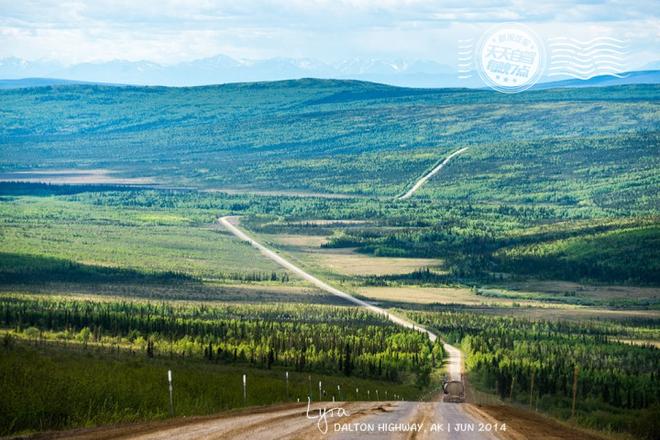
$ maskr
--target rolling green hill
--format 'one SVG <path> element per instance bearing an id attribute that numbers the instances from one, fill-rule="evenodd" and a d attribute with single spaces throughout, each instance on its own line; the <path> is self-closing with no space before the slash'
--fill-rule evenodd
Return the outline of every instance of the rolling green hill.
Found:
<path id="1" fill-rule="evenodd" d="M 510 96 L 488 91 L 437 89 L 405 89 L 364 82 L 308 79 L 304 80 L 185 88 L 139 87 L 116 88 L 91 85 L 60 86 L 0 91 L 0 166 L 3 171 L 40 168 L 108 168 L 127 176 L 150 177 L 157 182 L 198 187 L 272 189 L 393 196 L 450 151 L 466 145 L 473 149 L 457 162 L 449 188 L 444 181 L 427 187 L 426 194 L 521 201 L 616 204 L 602 190 L 602 184 L 620 186 L 630 197 L 657 183 L 657 140 L 660 85 L 639 85 L 580 90 L 563 89 L 539 91 Z M 584 188 L 596 178 L 599 187 Z"/>
<path id="2" fill-rule="evenodd" d="M 75 168 L 109 170 L 116 177 L 147 178 L 157 184 L 204 189 L 237 189 L 353 195 L 360 197 L 331 201 L 300 202 L 294 199 L 257 199 L 244 196 L 234 200 L 197 194 L 146 194 L 146 198 L 127 192 L 112 195 L 97 185 L 91 204 L 124 212 L 143 202 L 165 210 L 199 208 L 211 220 L 221 205 L 226 213 L 261 215 L 268 222 L 320 218 L 370 219 L 371 225 L 335 231 L 327 247 L 352 247 L 374 255 L 443 258 L 453 279 L 507 273 L 550 278 L 655 284 L 657 228 L 660 180 L 660 85 L 630 85 L 600 88 L 542 90 L 513 95 L 477 90 L 441 89 L 408 89 L 355 81 L 305 80 L 184 88 L 71 85 L 0 91 L 0 177 L 17 176 L 11 172 Z M 451 151 L 468 147 L 408 201 L 392 200 Z M 17 237 L 6 252 L 52 246 Z M 28 188 L 6 187 L 9 195 L 31 194 Z M 263 222 L 255 220 L 251 225 L 258 230 Z M 61 259 L 61 252 L 46 255 Z"/>

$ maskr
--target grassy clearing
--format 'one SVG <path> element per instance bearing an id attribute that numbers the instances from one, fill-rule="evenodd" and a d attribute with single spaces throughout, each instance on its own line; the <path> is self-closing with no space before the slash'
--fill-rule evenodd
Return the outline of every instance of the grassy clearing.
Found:
<path id="1" fill-rule="evenodd" d="M 414 258 L 377 257 L 360 254 L 348 254 L 336 252 L 320 252 L 309 256 L 314 261 L 328 270 L 340 275 L 362 275 L 367 276 L 371 275 L 406 274 L 422 268 L 437 266 L 439 261 L 434 259 Z"/>
<path id="2" fill-rule="evenodd" d="M 608 307 L 613 308 L 630 308 L 660 310 L 660 288 L 646 288 L 630 286 L 591 286 L 573 283 L 533 282 L 505 284 L 494 288 L 480 288 L 476 290 L 477 295 L 482 298 L 505 300 L 507 299 L 523 303 L 537 303 Z M 534 288 L 537 284 L 540 288 Z"/>
<path id="3" fill-rule="evenodd" d="M 40 182 L 54 184 L 103 184 L 136 185 L 153 184 L 154 180 L 147 178 L 125 178 L 117 177 L 112 171 L 105 169 L 87 169 L 83 170 L 70 168 L 72 169 L 43 170 L 37 171 L 7 172 L 0 174 L 0 180 L 14 182 Z"/>
<path id="4" fill-rule="evenodd" d="M 652 310 L 615 310 L 592 307 L 544 305 L 536 307 L 535 306 L 517 307 L 498 307 L 494 306 L 482 307 L 466 307 L 460 306 L 456 309 L 469 311 L 484 315 L 491 316 L 514 317 L 532 320 L 543 320 L 577 322 L 581 322 L 591 320 L 608 320 L 624 322 L 640 320 L 650 322 L 660 319 L 660 312 Z M 428 310 L 439 310 L 441 308 L 429 307 Z"/>
<path id="5" fill-rule="evenodd" d="M 506 286 L 509 290 L 516 291 L 539 292 L 537 293 L 561 295 L 568 293 L 576 293 L 582 296 L 591 298 L 612 299 L 641 299 L 639 300 L 658 298 L 660 295 L 660 289 L 655 287 L 645 287 L 618 285 L 593 285 L 564 281 L 548 281 L 531 280 L 520 282 L 507 282 Z"/>
<path id="6" fill-rule="evenodd" d="M 489 305 L 511 307 L 516 301 L 507 299 L 493 298 L 484 298 L 476 295 L 472 289 L 467 287 L 435 287 L 408 286 L 404 287 L 356 287 L 356 291 L 362 296 L 376 301 L 417 304 L 421 305 L 428 304 L 450 304 L 473 305 Z M 531 305 L 532 302 L 519 301 L 518 304 L 523 305 Z"/>
<path id="7" fill-rule="evenodd" d="M 0 243 L 0 253 L 53 258 L 91 266 L 120 268 L 146 272 L 176 272 L 195 277 L 214 279 L 233 278 L 249 278 L 254 274 L 259 278 L 269 279 L 274 271 L 280 280 L 285 271 L 247 245 L 218 229 L 207 227 L 216 218 L 209 212 L 201 214 L 192 212 L 180 213 L 168 210 L 128 209 L 117 210 L 111 207 L 85 205 L 78 202 L 53 198 L 20 197 L 0 203 L 0 213 L 2 225 L 2 239 Z M 2 269 L 11 270 L 7 265 L 17 261 L 6 260 Z"/>
<path id="8" fill-rule="evenodd" d="M 259 234 L 263 240 L 283 250 L 308 265 L 316 268 L 328 276 L 335 278 L 341 277 L 394 275 L 407 274 L 425 268 L 436 268 L 442 264 L 442 260 L 427 258 L 410 258 L 382 257 L 356 252 L 352 248 L 336 249 L 325 249 L 321 247 L 328 242 L 329 236 L 288 233 L 290 234 Z M 337 226 L 343 226 L 342 222 L 318 222 L 308 224 L 313 225 L 320 225 L 324 227 Z M 349 227 L 354 225 L 348 222 Z"/>
<path id="9" fill-rule="evenodd" d="M 294 248 L 311 250 L 318 249 L 324 244 L 328 242 L 327 237 L 321 236 L 306 235 L 286 234 L 277 235 L 273 234 L 264 234 L 263 236 L 270 241 L 272 241 L 282 245 Z"/>
<path id="10" fill-rule="evenodd" d="M 91 298 L 113 297 L 134 299 L 139 298 L 168 301 L 196 301 L 238 303 L 271 304 L 275 303 L 326 304 L 346 304 L 339 298 L 312 288 L 285 284 L 281 285 L 276 284 L 270 285 L 262 283 L 256 284 L 230 284 L 223 282 L 196 282 L 152 283 L 148 284 L 132 282 L 122 283 L 95 282 L 91 283 L 69 282 L 43 282 L 26 284 L 0 284 L 0 294 L 32 294 L 58 296 L 69 296 Z"/>

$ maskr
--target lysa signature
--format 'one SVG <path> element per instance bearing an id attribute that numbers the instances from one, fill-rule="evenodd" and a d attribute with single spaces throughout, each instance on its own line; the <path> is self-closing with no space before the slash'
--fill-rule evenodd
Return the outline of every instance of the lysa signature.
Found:
<path id="1" fill-rule="evenodd" d="M 324 407 L 318 409 L 318 415 L 310 415 L 311 409 L 311 399 L 312 398 L 308 397 L 308 402 L 306 415 L 307 419 L 312 420 L 317 420 L 317 426 L 319 430 L 322 434 L 326 434 L 328 430 L 328 424 L 327 417 L 347 417 L 350 415 L 344 408 L 338 407 L 328 409 Z"/>

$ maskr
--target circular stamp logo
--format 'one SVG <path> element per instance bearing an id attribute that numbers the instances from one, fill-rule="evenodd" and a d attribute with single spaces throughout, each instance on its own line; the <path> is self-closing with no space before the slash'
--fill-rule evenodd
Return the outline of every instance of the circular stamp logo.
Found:
<path id="1" fill-rule="evenodd" d="M 489 30 L 483 35 L 477 48 L 476 59 L 479 74 L 484 82 L 493 89 L 505 93 L 516 93 L 526 90 L 535 84 L 541 76 L 545 67 L 545 50 L 542 42 L 531 29 L 519 24 L 504 24 Z"/>

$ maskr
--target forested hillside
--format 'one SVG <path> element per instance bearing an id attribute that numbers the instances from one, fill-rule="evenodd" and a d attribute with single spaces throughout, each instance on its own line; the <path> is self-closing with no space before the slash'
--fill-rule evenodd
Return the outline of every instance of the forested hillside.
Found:
<path id="1" fill-rule="evenodd" d="M 598 205 L 608 206 L 622 202 L 649 209 L 649 200 L 643 196 L 658 182 L 653 170 L 657 168 L 658 85 L 639 85 L 605 88 L 544 90 L 509 97 L 492 91 L 437 89 L 404 89 L 358 81 L 306 80 L 184 88 L 140 87 L 113 87 L 77 85 L 1 91 L 0 146 L 2 170 L 84 167 L 109 169 L 125 176 L 151 177 L 154 181 L 172 185 L 217 188 L 237 187 L 394 196 L 448 152 L 467 145 L 472 148 L 447 170 L 451 175 L 425 189 L 426 194 L 484 200 Z M 621 189 L 614 197 L 604 188 Z"/>
<path id="2" fill-rule="evenodd" d="M 4 180 L 29 176 L 16 171 L 105 170 L 111 177 L 146 178 L 150 184 L 205 189 L 230 189 L 353 196 L 340 202 L 317 201 L 312 206 L 292 199 L 263 201 L 244 197 L 227 206 L 224 198 L 188 193 L 135 199 L 135 191 L 102 197 L 95 204 L 118 203 L 119 207 L 147 201 L 163 208 L 180 207 L 184 200 L 203 199 L 201 209 L 223 206 L 224 212 L 271 216 L 252 223 L 254 227 L 313 217 L 363 219 L 373 222 L 367 227 L 332 231 L 325 248 L 355 247 L 361 252 L 382 256 L 443 258 L 452 279 L 497 277 L 504 272 L 548 278 L 657 284 L 658 262 L 654 250 L 658 241 L 660 85 L 633 85 L 601 88 L 540 90 L 511 96 L 489 91 L 450 89 L 405 89 L 359 81 L 306 80 L 184 88 L 71 85 L 0 91 L 0 171 Z M 407 202 L 392 200 L 449 153 L 469 146 Z M 54 189 L 5 185 L 7 195 L 53 193 Z M 429 282 L 448 281 L 422 273 L 411 277 Z M 96 185 L 96 192 L 123 189 Z M 211 221 L 215 213 L 204 214 Z"/>

